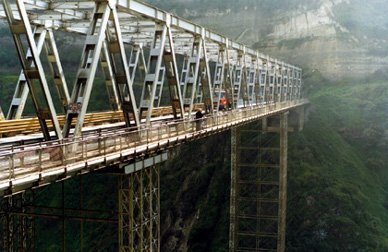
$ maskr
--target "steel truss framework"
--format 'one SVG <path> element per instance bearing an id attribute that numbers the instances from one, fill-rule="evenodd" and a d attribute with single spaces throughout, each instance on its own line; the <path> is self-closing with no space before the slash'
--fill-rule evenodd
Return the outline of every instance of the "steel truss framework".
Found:
<path id="1" fill-rule="evenodd" d="M 254 123 L 243 127 L 232 129 L 231 147 L 232 151 L 232 156 L 230 210 L 230 251 L 285 251 L 286 206 L 287 172 L 287 134 L 288 128 L 287 121 L 288 113 L 284 113 L 277 118 L 264 119 L 262 123 Z"/>
<path id="2" fill-rule="evenodd" d="M 195 102 L 203 102 L 207 111 L 217 113 L 222 90 L 228 99 L 230 108 L 255 104 L 298 99 L 301 94 L 301 69 L 297 67 L 278 61 L 202 27 L 149 5 L 134 0 L 88 1 L 71 1 L 13 0 L 3 0 L 3 9 L 0 9 L 0 16 L 7 19 L 14 39 L 23 70 L 18 81 L 8 118 L 19 118 L 29 91 L 45 138 L 50 139 L 49 129 L 53 129 L 59 139 L 68 136 L 71 125 L 75 125 L 74 136 L 80 136 L 98 64 L 100 64 L 105 75 L 110 104 L 113 110 L 122 110 L 127 125 L 140 127 L 141 117 L 145 117 L 145 125 L 149 125 L 152 109 L 159 106 L 164 82 L 168 84 L 170 102 L 175 118 L 189 118 Z M 71 97 L 67 93 L 67 88 L 53 36 L 53 30 L 62 30 L 86 35 L 85 44 Z M 52 82 L 58 89 L 61 104 L 65 107 L 66 121 L 62 129 L 58 122 L 49 88 Z M 136 68 L 144 69 L 145 78 L 140 102 L 136 101 L 132 86 L 134 79 Z M 49 82 L 41 62 L 40 55 L 43 44 L 47 49 L 48 59 L 55 79 Z M 180 74 L 177 65 L 177 55 L 186 55 L 186 60 Z M 150 48 L 149 60 L 145 62 L 141 48 Z M 130 44 L 133 51 L 128 62 L 125 44 Z M 215 66 L 215 72 L 210 72 L 211 66 Z M 39 36 L 42 32 L 47 34 L 44 38 Z"/>
<path id="3" fill-rule="evenodd" d="M 37 26 L 34 31 L 34 39 L 37 45 L 38 54 L 40 55 L 44 47 L 46 52 L 48 63 L 53 76 L 53 81 L 56 87 L 61 104 L 64 110 L 62 111 L 66 111 L 69 101 L 69 95 L 67 86 L 62 67 L 60 61 L 59 56 L 54 37 L 53 31 L 50 29 L 46 29 L 41 26 Z M 29 91 L 26 78 L 22 69 L 19 77 L 13 97 L 11 104 L 8 111 L 7 118 L 8 120 L 15 119 L 20 119 L 22 115 L 25 105 Z M 30 63 L 30 67 L 34 67 L 33 60 L 30 49 L 27 53 L 26 60 Z"/>
<path id="4" fill-rule="evenodd" d="M 132 251 L 160 251 L 160 175 L 159 166 L 152 166 L 130 174 L 121 176 L 119 184 L 119 251 L 123 252 Z"/>
<path id="5" fill-rule="evenodd" d="M 28 252 L 37 250 L 37 240 L 44 240 L 44 237 L 39 239 L 36 234 L 45 229 L 41 226 L 42 220 L 51 224 L 59 228 L 52 238 L 56 239 L 56 244 L 62 251 L 66 251 L 70 248 L 79 247 L 79 251 L 83 251 L 86 246 L 91 245 L 84 241 L 84 235 L 90 227 L 89 224 L 93 224 L 104 225 L 104 227 L 116 232 L 118 225 L 117 210 L 108 208 L 103 205 L 105 201 L 98 205 L 93 207 L 88 204 L 84 197 L 90 189 L 84 191 L 85 186 L 93 187 L 93 185 L 83 184 L 81 175 L 77 181 L 78 187 L 72 187 L 72 189 L 78 188 L 70 192 L 65 192 L 65 181 L 60 182 L 61 191 L 60 195 L 57 199 L 59 205 L 55 206 L 51 201 L 49 205 L 44 205 L 47 201 L 40 198 L 43 194 L 35 189 L 27 190 L 20 193 L 2 198 L 0 202 L 0 234 L 2 238 L 0 241 L 0 251 L 23 251 Z M 70 233 L 73 238 L 79 235 L 78 239 L 72 240 L 70 246 L 66 242 Z M 115 174 L 113 178 L 118 178 L 119 174 Z M 68 206 L 77 204 L 76 208 Z M 69 202 L 69 197 L 73 200 Z M 114 237 L 114 232 L 111 236 Z"/>
<path id="6" fill-rule="evenodd" d="M 31 191 L 25 193 L 21 193 L 11 197 L 7 197 L 2 199 L 1 203 L 2 203 L 0 215 L 0 220 L 1 224 L 0 229 L 0 233 L 2 240 L 0 243 L 0 251 L 20 251 L 24 252 L 30 251 L 34 251 L 35 246 L 34 241 L 34 221 L 32 217 L 25 214 L 26 212 L 26 205 L 33 203 L 33 195 Z"/>

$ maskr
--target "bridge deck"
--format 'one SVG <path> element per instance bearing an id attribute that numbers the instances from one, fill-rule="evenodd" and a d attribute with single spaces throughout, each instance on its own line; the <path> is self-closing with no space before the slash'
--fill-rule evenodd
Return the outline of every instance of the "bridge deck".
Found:
<path id="1" fill-rule="evenodd" d="M 106 133 L 99 132 L 98 134 L 80 138 L 75 140 L 71 139 L 14 147 L 0 149 L 0 194 L 14 193 L 20 190 L 61 179 L 108 166 L 124 163 L 151 153 L 174 146 L 181 143 L 203 137 L 255 120 L 293 109 L 306 104 L 307 100 L 297 100 L 261 106 L 251 107 L 221 113 L 215 116 L 205 117 L 202 122 L 203 128 L 197 132 L 196 127 L 196 120 L 167 123 L 154 123 L 148 128 L 132 131 L 121 129 Z"/>

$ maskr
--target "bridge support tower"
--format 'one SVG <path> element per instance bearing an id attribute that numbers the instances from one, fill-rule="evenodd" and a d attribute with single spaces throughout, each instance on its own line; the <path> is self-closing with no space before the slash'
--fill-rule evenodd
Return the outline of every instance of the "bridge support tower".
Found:
<path id="1" fill-rule="evenodd" d="M 4 198 L 1 202 L 0 223 L 0 233 L 2 240 L 0 243 L 0 251 L 22 251 L 20 252 L 34 251 L 34 219 L 26 213 L 26 205 L 30 204 L 33 200 L 33 193 L 30 191 L 26 192 L 20 193 L 13 196 Z"/>
<path id="2" fill-rule="evenodd" d="M 159 166 L 153 166 L 128 175 L 121 175 L 119 181 L 119 252 L 144 251 L 160 251 L 160 203 L 159 205 L 160 193 Z"/>
<path id="3" fill-rule="evenodd" d="M 118 187 L 119 203 L 118 223 L 119 233 L 119 252 L 150 251 L 160 251 L 160 163 L 167 160 L 168 156 L 167 152 L 164 153 L 145 159 L 124 167 L 124 174 L 120 175 Z"/>
<path id="4" fill-rule="evenodd" d="M 276 251 L 283 252 L 285 248 L 286 210 L 287 180 L 287 151 L 288 129 L 288 112 L 269 118 L 237 128 L 232 128 L 231 141 L 231 183 L 230 206 L 230 241 L 229 245 L 230 251 Z"/>

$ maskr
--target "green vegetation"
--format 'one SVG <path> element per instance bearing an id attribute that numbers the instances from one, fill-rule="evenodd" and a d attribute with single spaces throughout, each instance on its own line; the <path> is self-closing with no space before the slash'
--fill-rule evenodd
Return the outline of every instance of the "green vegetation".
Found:
<path id="1" fill-rule="evenodd" d="M 364 81 L 344 80 L 333 84 L 322 78 L 318 71 L 306 70 L 305 84 L 311 103 L 305 128 L 302 132 L 291 134 L 289 140 L 289 171 L 287 227 L 287 251 L 388 251 L 388 188 L 386 160 L 387 139 L 385 133 L 388 102 L 388 89 L 382 79 L 376 75 Z M 201 141 L 183 147 L 178 158 L 168 162 L 162 184 L 163 199 L 162 214 L 168 220 L 162 225 L 166 228 L 162 242 L 170 249 L 177 249 L 184 242 L 186 230 L 191 228 L 188 238 L 188 251 L 228 251 L 228 230 L 230 149 L 226 148 L 220 153 L 213 150 L 220 150 L 219 146 L 229 146 L 229 134 L 214 137 L 206 141 Z M 178 240 L 171 247 L 173 236 Z M 176 223 L 181 223 L 181 229 L 176 227 Z M 185 217 L 193 222 L 189 224 Z M 194 217 L 199 212 L 199 218 Z"/>
<path id="2" fill-rule="evenodd" d="M 385 156 L 387 139 L 383 137 L 385 133 L 388 99 L 387 95 L 388 89 L 383 81 L 377 80 L 367 82 L 347 80 L 336 83 L 327 84 L 311 91 L 312 112 L 303 132 L 291 137 L 290 146 L 289 170 L 288 249 L 292 251 L 300 251 L 309 248 L 319 251 L 329 251 L 337 249 L 343 251 L 386 251 L 388 247 L 388 240 L 386 234 L 388 233 L 387 190 L 388 181 L 383 181 L 387 174 Z"/>

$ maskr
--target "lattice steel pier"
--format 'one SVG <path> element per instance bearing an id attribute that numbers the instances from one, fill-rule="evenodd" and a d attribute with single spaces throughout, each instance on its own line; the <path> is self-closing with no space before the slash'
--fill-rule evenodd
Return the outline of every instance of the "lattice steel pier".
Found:
<path id="1" fill-rule="evenodd" d="M 160 178 L 158 166 L 153 166 L 135 173 L 120 176 L 119 189 L 119 251 L 123 252 L 132 251 L 160 251 Z"/>
<path id="2" fill-rule="evenodd" d="M 256 122 L 242 127 L 232 129 L 231 149 L 232 153 L 230 211 L 230 251 L 277 251 L 281 252 L 285 250 L 286 207 L 287 177 L 287 153 L 288 113 L 284 113 L 279 116 L 263 120 L 261 123 Z"/>

